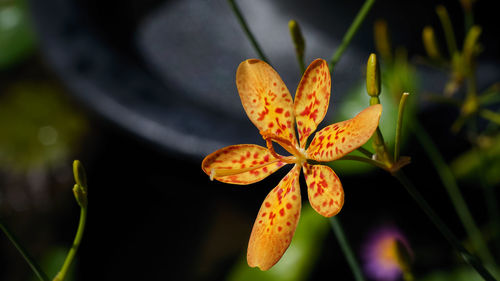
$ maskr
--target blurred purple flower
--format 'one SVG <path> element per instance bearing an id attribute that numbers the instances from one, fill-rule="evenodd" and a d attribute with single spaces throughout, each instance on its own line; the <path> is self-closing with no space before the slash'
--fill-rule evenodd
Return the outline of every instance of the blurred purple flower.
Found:
<path id="1" fill-rule="evenodd" d="M 369 235 L 362 248 L 362 256 L 364 264 L 364 270 L 366 275 L 373 279 L 381 281 L 392 281 L 400 279 L 404 272 L 408 270 L 409 260 L 412 254 L 409 244 L 406 238 L 397 227 L 390 225 L 375 228 Z"/>

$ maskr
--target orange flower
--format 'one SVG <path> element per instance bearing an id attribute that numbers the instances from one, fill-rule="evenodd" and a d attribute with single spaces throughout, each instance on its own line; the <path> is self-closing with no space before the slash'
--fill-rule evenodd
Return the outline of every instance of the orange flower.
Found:
<path id="1" fill-rule="evenodd" d="M 315 130 L 326 114 L 330 99 L 331 79 L 326 61 L 318 58 L 309 65 L 300 82 L 293 101 L 287 88 L 275 70 L 265 62 L 255 59 L 249 59 L 239 65 L 236 75 L 236 83 L 243 106 L 249 118 L 259 130 L 266 142 L 267 148 L 252 144 L 232 145 L 216 151 L 205 158 L 202 163 L 202 170 L 213 179 L 227 183 L 244 185 L 260 181 L 286 164 L 294 164 L 293 168 L 265 198 L 254 224 L 248 247 L 247 258 L 249 266 L 267 270 L 277 263 L 290 244 L 299 219 L 301 206 L 301 196 L 299 184 L 300 169 L 303 169 L 307 185 L 310 204 L 321 215 L 328 217 L 336 215 L 343 206 L 344 194 L 340 180 L 330 167 L 323 165 L 309 164 L 307 160 L 329 162 L 340 158 L 364 144 L 377 128 L 382 109 L 382 105 L 374 105 L 367 108 L 352 119 L 330 125 L 316 133 L 308 148 L 306 149 L 307 139 Z M 283 156 L 276 153 L 273 147 L 273 142 L 280 144 L 292 156 Z M 299 139 L 297 140 L 295 130 L 296 121 Z"/>

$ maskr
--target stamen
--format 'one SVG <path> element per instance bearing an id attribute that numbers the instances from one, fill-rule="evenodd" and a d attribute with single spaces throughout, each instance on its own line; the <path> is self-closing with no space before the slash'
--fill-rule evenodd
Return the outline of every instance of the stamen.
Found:
<path id="1" fill-rule="evenodd" d="M 295 145 L 293 145 L 291 141 L 278 136 L 274 134 L 269 132 L 269 130 L 265 130 L 267 131 L 262 131 L 260 132 L 266 142 L 268 148 L 275 157 L 279 158 L 280 156 L 276 153 L 272 147 L 272 143 L 270 144 L 271 140 L 279 144 L 286 150 L 296 157 L 297 158 L 301 158 L 299 159 L 305 158 L 304 153 L 299 150 Z"/>

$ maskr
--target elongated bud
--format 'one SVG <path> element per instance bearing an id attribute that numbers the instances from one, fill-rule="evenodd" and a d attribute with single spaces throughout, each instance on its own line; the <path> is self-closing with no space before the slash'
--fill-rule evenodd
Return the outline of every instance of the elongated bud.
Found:
<path id="1" fill-rule="evenodd" d="M 435 36 L 434 29 L 430 26 L 425 26 L 422 32 L 422 38 L 425 50 L 426 50 L 427 54 L 431 59 L 436 60 L 440 60 L 441 58 L 441 54 L 439 50 Z"/>
<path id="2" fill-rule="evenodd" d="M 479 47 L 478 42 L 479 37 L 482 31 L 481 27 L 476 25 L 470 28 L 468 32 L 464 41 L 463 52 L 464 58 L 468 61 L 475 56 L 477 52 Z"/>
<path id="3" fill-rule="evenodd" d="M 305 46 L 305 41 L 302 34 L 299 24 L 294 20 L 290 20 L 288 24 L 290 33 L 295 49 L 297 56 L 301 58 L 304 56 Z"/>
<path id="4" fill-rule="evenodd" d="M 367 62 L 366 81 L 366 86 L 368 95 L 372 97 L 377 97 L 380 95 L 381 89 L 380 68 L 378 60 L 376 54 L 372 53 L 369 58 Z"/>
<path id="5" fill-rule="evenodd" d="M 457 53 L 457 46 L 455 36 L 453 30 L 452 24 L 447 10 L 443 5 L 438 5 L 436 8 L 436 12 L 441 23 L 444 33 L 449 53 L 452 58 L 456 51 Z"/>
<path id="6" fill-rule="evenodd" d="M 374 26 L 374 38 L 375 46 L 377 50 L 377 52 L 381 55 L 382 59 L 389 61 L 392 59 L 391 44 L 387 23 L 385 20 L 376 20 Z"/>
<path id="7" fill-rule="evenodd" d="M 87 189 L 84 187 L 78 184 L 75 184 L 73 188 L 73 192 L 76 200 L 80 207 L 85 208 L 87 207 Z"/>
<path id="8" fill-rule="evenodd" d="M 73 171 L 75 182 L 80 185 L 84 187 L 87 187 L 87 180 L 85 171 L 83 167 L 83 166 L 79 160 L 74 160 L 73 165 Z"/>
<path id="9" fill-rule="evenodd" d="M 73 170 L 74 178 L 76 183 L 73 188 L 73 192 L 76 200 L 80 207 L 85 208 L 87 205 L 87 180 L 85 171 L 83 167 L 83 166 L 79 160 L 74 160 L 73 165 Z"/>

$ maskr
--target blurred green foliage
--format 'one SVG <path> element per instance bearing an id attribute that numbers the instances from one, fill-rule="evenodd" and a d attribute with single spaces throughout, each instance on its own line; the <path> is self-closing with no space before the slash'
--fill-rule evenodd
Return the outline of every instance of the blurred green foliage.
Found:
<path id="1" fill-rule="evenodd" d="M 408 125 L 415 116 L 417 109 L 417 97 L 416 95 L 419 84 L 419 79 L 415 68 L 407 61 L 406 52 L 402 49 L 398 49 L 393 62 L 382 69 L 382 90 L 379 97 L 383 108 L 382 114 L 379 125 L 388 149 L 392 150 L 394 146 L 398 113 L 399 100 L 403 92 L 409 92 L 410 94 L 405 110 L 404 123 Z M 335 113 L 333 123 L 353 118 L 356 114 L 360 112 L 369 105 L 369 97 L 366 91 L 365 81 L 364 80 L 356 86 L 338 106 L 333 109 Z M 373 170 L 374 166 L 356 161 L 334 161 L 329 165 L 339 174 L 357 174 Z M 404 146 L 408 136 L 408 127 L 403 127 L 402 141 L 401 144 L 404 156 Z M 362 147 L 374 152 L 371 139 Z M 350 154 L 355 155 L 362 156 L 361 152 L 355 151 Z"/>
<path id="2" fill-rule="evenodd" d="M 30 55 L 36 49 L 36 42 L 35 33 L 31 24 L 27 0 L 0 0 L 0 70 L 6 69 Z"/>
<path id="3" fill-rule="evenodd" d="M 47 165 L 53 165 L 67 160 L 78 146 L 87 129 L 87 123 L 83 116 L 69 103 L 59 87 L 49 83 L 24 82 L 10 85 L 0 97 L 0 126 L 1 130 L 0 147 L 0 167 L 8 170 L 21 172 L 34 168 Z"/>
<path id="4" fill-rule="evenodd" d="M 241 258 L 229 274 L 227 280 L 230 281 L 253 281 L 257 280 L 262 281 L 292 281 L 307 280 L 319 255 L 322 248 L 323 241 L 329 229 L 328 220 L 318 214 L 306 203 L 302 208 L 300 219 L 294 236 L 289 248 L 279 262 L 268 271 L 262 271 L 257 268 L 251 268 L 247 265 L 246 256 Z"/>
<path id="5" fill-rule="evenodd" d="M 484 177 L 485 183 L 493 186 L 500 182 L 500 134 L 489 137 L 485 136 L 481 137 L 480 146 L 476 149 L 472 149 L 465 152 L 460 155 L 450 164 L 453 172 L 458 179 L 473 181 L 477 180 L 479 169 Z"/>

